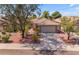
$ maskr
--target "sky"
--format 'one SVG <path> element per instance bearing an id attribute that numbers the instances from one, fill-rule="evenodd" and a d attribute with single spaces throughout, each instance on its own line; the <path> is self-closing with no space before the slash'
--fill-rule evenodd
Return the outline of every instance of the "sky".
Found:
<path id="1" fill-rule="evenodd" d="M 41 9 L 41 12 L 45 11 L 49 11 L 50 14 L 55 11 L 59 11 L 63 16 L 79 16 L 79 4 L 42 4 L 38 7 Z"/>

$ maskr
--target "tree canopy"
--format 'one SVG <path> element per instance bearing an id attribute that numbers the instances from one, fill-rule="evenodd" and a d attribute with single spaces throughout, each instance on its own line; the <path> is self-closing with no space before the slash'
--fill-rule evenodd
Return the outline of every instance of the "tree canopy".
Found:
<path id="1" fill-rule="evenodd" d="M 38 18 L 37 17 L 37 15 L 33 15 L 29 18 L 32 19 Z"/>
<path id="2" fill-rule="evenodd" d="M 58 18 L 62 16 L 60 13 L 61 12 L 56 11 L 52 13 L 51 16 L 53 19 L 54 19 Z"/>
<path id="3" fill-rule="evenodd" d="M 44 11 L 42 14 L 42 16 L 43 18 L 52 19 L 52 20 L 58 18 L 60 18 L 62 16 L 60 12 L 56 11 L 51 14 L 47 11 Z"/>
<path id="4" fill-rule="evenodd" d="M 72 22 L 70 18 L 64 17 L 62 18 L 61 19 L 61 25 L 65 33 L 66 32 L 68 35 L 68 40 L 70 36 L 71 31 L 72 32 L 75 32 L 74 28 L 75 30 L 75 23 L 73 21 Z"/>
<path id="5" fill-rule="evenodd" d="M 35 15 L 35 14 L 40 12 L 40 9 L 37 7 L 40 5 L 34 4 L 3 4 L 5 5 L 0 5 L 1 13 L 4 15 L 6 15 L 2 18 L 9 21 L 7 22 L 11 23 L 9 24 L 13 26 L 11 27 L 15 30 L 17 29 L 15 29 L 17 25 L 19 26 L 20 30 L 22 33 L 22 37 L 24 37 L 25 27 L 25 26 L 28 22 L 30 16 Z"/>

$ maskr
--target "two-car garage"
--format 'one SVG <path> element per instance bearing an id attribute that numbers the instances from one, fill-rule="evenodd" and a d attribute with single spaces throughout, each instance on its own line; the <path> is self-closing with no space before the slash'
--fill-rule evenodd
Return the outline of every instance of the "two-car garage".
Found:
<path id="1" fill-rule="evenodd" d="M 43 33 L 56 33 L 58 32 L 56 31 L 61 29 L 60 23 L 54 21 L 49 19 L 40 19 L 36 20 L 32 23 L 36 24 L 36 27 L 37 25 L 40 29 L 40 32 Z"/>
<path id="2" fill-rule="evenodd" d="M 40 32 L 45 33 L 56 33 L 57 31 L 57 27 L 59 26 L 52 26 L 54 25 L 51 26 L 47 25 L 49 26 L 46 25 L 42 25 L 44 26 L 40 26 Z"/>

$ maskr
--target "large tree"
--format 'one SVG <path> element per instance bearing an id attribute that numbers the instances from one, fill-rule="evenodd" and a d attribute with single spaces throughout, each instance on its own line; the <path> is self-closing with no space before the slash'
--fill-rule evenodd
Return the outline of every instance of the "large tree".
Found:
<path id="1" fill-rule="evenodd" d="M 60 18 L 62 16 L 60 12 L 56 11 L 52 13 L 51 16 L 53 19 Z"/>
<path id="2" fill-rule="evenodd" d="M 5 5 L 0 5 L 1 10 L 3 15 L 5 15 L 5 17 L 3 17 L 4 19 L 9 21 L 11 25 L 14 25 L 14 28 L 17 24 L 18 26 L 19 24 L 20 30 L 22 33 L 22 38 L 24 38 L 25 28 L 25 26 L 28 22 L 30 16 L 36 14 L 36 11 L 37 13 L 39 9 L 37 4 L 9 4 Z M 15 29 L 15 30 L 16 30 L 17 29 Z"/>
<path id="3" fill-rule="evenodd" d="M 61 21 L 61 25 L 63 28 L 64 32 L 66 32 L 68 36 L 68 41 L 70 38 L 70 33 L 75 31 L 75 25 L 74 20 L 73 22 L 70 18 L 64 17 L 62 17 Z"/>

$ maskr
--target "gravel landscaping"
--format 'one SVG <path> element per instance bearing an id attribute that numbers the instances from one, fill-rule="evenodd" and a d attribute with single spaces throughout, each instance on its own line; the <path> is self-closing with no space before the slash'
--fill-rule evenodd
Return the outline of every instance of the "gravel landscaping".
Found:
<path id="1" fill-rule="evenodd" d="M 41 42 L 39 44 L 31 43 L 33 44 L 26 43 L 22 44 L 18 43 L 7 43 L 3 44 L 5 43 L 0 43 L 0 56 L 1 54 L 4 55 L 8 54 L 11 55 L 17 55 L 15 54 L 20 55 L 67 55 L 65 54 L 70 55 L 79 54 L 78 50 L 79 52 L 79 45 L 70 45 L 66 44 L 59 38 L 57 34 L 50 33 L 46 34 L 45 33 L 41 33 L 41 38 L 39 38 Z"/>

